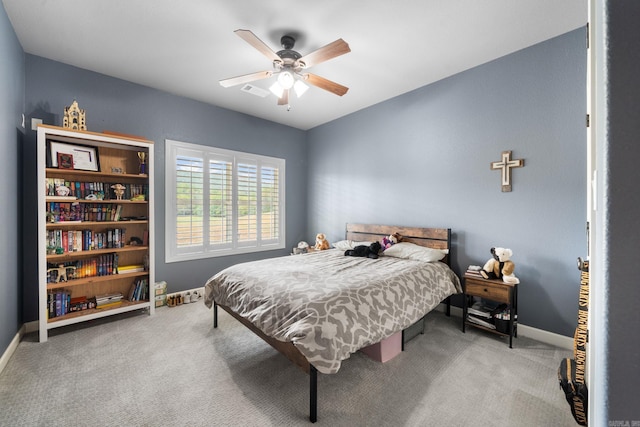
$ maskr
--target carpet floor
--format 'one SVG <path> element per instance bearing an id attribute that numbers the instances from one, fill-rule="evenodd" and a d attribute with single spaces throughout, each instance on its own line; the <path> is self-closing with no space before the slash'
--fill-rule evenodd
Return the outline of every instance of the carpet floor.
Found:
<path id="1" fill-rule="evenodd" d="M 212 311 L 200 303 L 159 308 L 153 316 L 140 313 L 121 315 L 54 330 L 46 343 L 37 343 L 37 333 L 25 335 L 0 376 L 0 426 L 308 426 L 309 376 L 220 309 L 218 330 L 212 328 Z M 523 337 L 514 338 L 514 349 L 509 349 L 507 339 L 472 328 L 463 335 L 458 317 L 446 317 L 440 310 L 427 315 L 425 332 L 407 343 L 404 352 L 386 363 L 379 363 L 358 352 L 345 361 L 336 375 L 318 374 L 318 426 L 576 426 L 557 380 L 557 369 L 562 358 L 571 356 L 570 352 Z"/>

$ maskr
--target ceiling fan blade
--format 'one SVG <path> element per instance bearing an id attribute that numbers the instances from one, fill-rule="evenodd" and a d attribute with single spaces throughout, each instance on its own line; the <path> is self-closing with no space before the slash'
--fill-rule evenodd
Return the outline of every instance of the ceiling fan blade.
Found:
<path id="1" fill-rule="evenodd" d="M 341 85 L 337 83 L 311 73 L 304 73 L 303 76 L 306 82 L 310 84 L 325 90 L 333 93 L 339 96 L 346 94 L 349 88 Z"/>
<path id="2" fill-rule="evenodd" d="M 220 85 L 226 88 L 229 87 L 258 80 L 259 80 L 271 77 L 274 73 L 271 71 L 263 71 L 254 73 L 235 77 L 222 80 L 219 81 Z"/>
<path id="3" fill-rule="evenodd" d="M 345 54 L 351 51 L 349 45 L 343 39 L 339 39 L 302 57 L 298 61 L 305 69 L 341 55 Z"/>
<path id="4" fill-rule="evenodd" d="M 289 89 L 285 89 L 283 92 L 283 94 L 278 100 L 278 105 L 288 105 L 289 103 Z"/>
<path id="5" fill-rule="evenodd" d="M 272 61 L 282 62 L 282 59 L 268 46 L 253 33 L 249 30 L 238 29 L 234 31 L 240 37 L 255 48 Z"/>

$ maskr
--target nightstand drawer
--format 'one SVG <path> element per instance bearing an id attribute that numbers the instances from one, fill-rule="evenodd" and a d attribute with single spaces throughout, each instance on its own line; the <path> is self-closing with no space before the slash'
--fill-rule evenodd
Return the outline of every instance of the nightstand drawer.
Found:
<path id="1" fill-rule="evenodd" d="M 495 301 L 506 303 L 510 303 L 509 296 L 509 288 L 507 287 L 494 285 L 490 283 L 478 283 L 467 280 L 465 290 L 466 294 L 480 297 Z"/>

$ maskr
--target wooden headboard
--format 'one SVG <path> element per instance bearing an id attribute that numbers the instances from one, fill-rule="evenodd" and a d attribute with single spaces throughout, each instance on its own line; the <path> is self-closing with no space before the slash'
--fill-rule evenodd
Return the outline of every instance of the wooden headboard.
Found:
<path id="1" fill-rule="evenodd" d="M 380 241 L 384 237 L 396 233 L 402 234 L 402 241 L 413 243 L 418 245 L 435 249 L 451 249 L 451 229 L 445 228 L 427 228 L 396 226 L 369 224 L 354 224 L 348 223 L 346 226 L 346 239 L 356 241 Z M 449 265 L 449 254 L 442 261 Z"/>

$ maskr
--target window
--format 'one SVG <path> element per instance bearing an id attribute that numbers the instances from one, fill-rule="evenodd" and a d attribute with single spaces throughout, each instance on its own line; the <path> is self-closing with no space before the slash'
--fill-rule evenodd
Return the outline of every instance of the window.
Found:
<path id="1" fill-rule="evenodd" d="M 170 140 L 166 140 L 166 262 L 171 262 L 285 248 L 284 222 L 285 216 L 284 192 L 285 160 L 281 159 L 227 150 Z"/>

